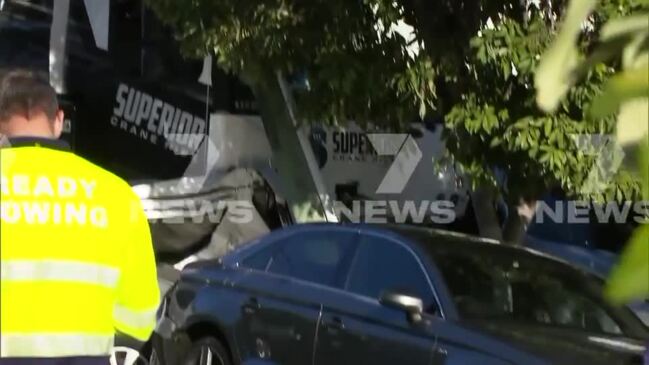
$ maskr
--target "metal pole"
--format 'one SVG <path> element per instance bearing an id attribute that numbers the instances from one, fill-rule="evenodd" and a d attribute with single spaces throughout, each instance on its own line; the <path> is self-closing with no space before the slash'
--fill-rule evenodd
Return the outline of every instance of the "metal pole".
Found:
<path id="1" fill-rule="evenodd" d="M 53 4 L 53 11 L 50 38 L 49 61 L 49 73 L 51 86 L 60 94 L 65 93 L 65 54 L 67 38 L 67 27 L 68 21 L 70 0 L 55 0 Z"/>
<path id="2" fill-rule="evenodd" d="M 285 103 L 290 115 L 291 121 L 296 130 L 297 136 L 302 150 L 305 156 L 310 173 L 315 185 L 320 203 L 325 214 L 325 219 L 329 222 L 338 222 L 338 218 L 335 213 L 332 200 L 326 189 L 323 178 L 315 158 L 312 148 L 308 139 L 305 135 L 303 130 L 298 127 L 294 111 L 294 101 L 289 87 L 281 72 L 277 72 L 277 78 L 280 85 Z"/>
<path id="3" fill-rule="evenodd" d="M 146 12 L 145 5 L 143 0 L 140 1 L 141 6 L 141 10 L 140 17 L 141 21 L 140 48 L 140 76 L 144 76 L 145 64 L 145 59 L 146 47 L 148 46 L 145 42 L 145 32 Z"/>

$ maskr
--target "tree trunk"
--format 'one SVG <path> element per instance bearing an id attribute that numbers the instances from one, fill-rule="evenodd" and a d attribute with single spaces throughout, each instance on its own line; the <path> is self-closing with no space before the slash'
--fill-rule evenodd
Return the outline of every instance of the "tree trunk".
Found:
<path id="1" fill-rule="evenodd" d="M 503 226 L 501 226 L 496 210 L 496 196 L 493 190 L 485 188 L 479 188 L 471 194 L 472 202 L 474 209 L 480 236 L 498 240 L 513 245 L 519 245 L 523 242 L 529 222 L 532 220 L 536 207 L 536 203 L 532 201 L 526 201 L 521 199 L 518 204 L 508 204 L 508 214 Z"/>
<path id="2" fill-rule="evenodd" d="M 526 202 L 521 200 L 518 205 L 512 204 L 508 205 L 508 215 L 503 230 L 503 242 L 513 245 L 522 245 L 526 234 L 527 228 L 533 217 L 536 206 L 536 202 Z"/>
<path id="3" fill-rule="evenodd" d="M 518 245 L 522 244 L 526 231 L 526 225 L 523 217 L 518 214 L 516 210 L 517 206 L 508 206 L 509 212 L 503 230 L 503 242 L 513 245 Z"/>
<path id="4" fill-rule="evenodd" d="M 312 172 L 310 171 L 305 152 L 300 143 L 298 136 L 298 131 L 293 121 L 290 110 L 283 96 L 281 86 L 275 74 L 270 74 L 265 80 L 251 83 L 252 88 L 258 103 L 265 130 L 273 152 L 272 161 L 279 174 L 285 197 L 297 222 L 320 221 L 326 220 L 327 215 L 317 189 Z"/>
<path id="5" fill-rule="evenodd" d="M 487 238 L 495 239 L 499 241 L 503 239 L 502 232 L 495 207 L 495 194 L 491 189 L 483 188 L 477 188 L 471 195 L 471 201 L 478 226 L 480 236 Z"/>

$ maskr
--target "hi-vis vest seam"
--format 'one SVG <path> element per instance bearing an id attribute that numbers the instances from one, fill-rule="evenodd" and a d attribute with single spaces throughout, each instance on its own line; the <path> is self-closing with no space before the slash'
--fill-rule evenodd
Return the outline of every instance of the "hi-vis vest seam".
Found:
<path id="1" fill-rule="evenodd" d="M 136 328 L 149 328 L 155 326 L 156 322 L 157 305 L 153 308 L 142 310 L 132 310 L 126 307 L 116 304 L 114 308 L 113 315 L 114 320 Z"/>
<path id="2" fill-rule="evenodd" d="M 39 333 L 30 333 L 28 334 L 2 334 L 0 342 L 1 357 L 32 357 L 36 354 L 40 357 L 44 358 L 76 356 L 82 355 L 87 356 L 109 356 L 112 349 L 114 338 L 113 334 L 83 334 L 69 333 L 61 334 Z"/>
<path id="3" fill-rule="evenodd" d="M 112 288 L 116 288 L 120 275 L 119 269 L 105 265 L 85 262 L 62 260 L 2 260 L 0 266 L 0 275 L 2 282 L 24 282 L 47 281 L 59 281 L 92 284 Z"/>

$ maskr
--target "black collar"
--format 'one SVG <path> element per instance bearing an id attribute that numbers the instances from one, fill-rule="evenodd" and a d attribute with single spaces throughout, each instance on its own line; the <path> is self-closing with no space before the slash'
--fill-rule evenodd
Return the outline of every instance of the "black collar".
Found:
<path id="1" fill-rule="evenodd" d="M 70 151 L 71 149 L 69 145 L 66 141 L 55 139 L 40 137 L 13 137 L 8 139 L 8 144 L 6 147 L 12 148 L 25 147 L 40 147 L 64 151 Z"/>

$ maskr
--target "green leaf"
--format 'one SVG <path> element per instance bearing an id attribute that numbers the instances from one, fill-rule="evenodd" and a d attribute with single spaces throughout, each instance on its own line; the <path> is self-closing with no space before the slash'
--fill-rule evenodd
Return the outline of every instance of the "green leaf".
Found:
<path id="1" fill-rule="evenodd" d="M 631 37 L 636 33 L 649 33 L 649 22 L 647 18 L 649 14 L 639 14 L 635 15 L 611 20 L 603 26 L 600 37 L 601 37 L 601 41 L 607 41 L 613 38 L 622 37 Z"/>
<path id="2" fill-rule="evenodd" d="M 517 129 L 527 129 L 529 124 L 531 120 L 531 117 L 525 117 L 518 120 L 514 123 L 513 127 Z"/>
<path id="3" fill-rule="evenodd" d="M 606 67 L 602 64 L 620 55 L 628 44 L 629 43 L 627 39 L 614 38 L 602 43 L 598 44 L 594 51 L 582 62 L 577 66 L 573 73 L 574 79 L 578 80 L 584 78 L 593 69 L 599 67 Z"/>
<path id="4" fill-rule="evenodd" d="M 640 146 L 638 152 L 638 159 L 640 180 L 642 185 L 642 196 L 644 200 L 649 200 L 649 137 L 648 135 L 644 142 Z"/>
<path id="5" fill-rule="evenodd" d="M 426 113 L 426 104 L 424 102 L 420 102 L 419 109 L 419 116 L 422 118 L 424 118 Z"/>
<path id="6" fill-rule="evenodd" d="M 565 149 L 566 147 L 566 139 L 564 135 L 565 134 L 557 133 L 557 144 L 560 149 Z"/>
<path id="7" fill-rule="evenodd" d="M 477 55 L 478 60 L 483 63 L 486 62 L 486 48 L 483 43 L 482 45 L 480 45 Z"/>
<path id="8" fill-rule="evenodd" d="M 649 224 L 643 224 L 634 233 L 630 241 L 621 256 L 617 267 L 614 268 L 607 282 L 605 289 L 605 297 L 614 304 L 623 304 L 636 299 L 645 299 L 649 294 Z"/>
<path id="9" fill-rule="evenodd" d="M 595 100 L 592 104 L 590 112 L 594 118 L 604 117 L 618 111 L 621 104 L 630 99 L 649 96 L 649 68 L 643 67 L 630 70 L 626 70 L 616 75 L 608 81 L 603 92 Z"/>
<path id="10" fill-rule="evenodd" d="M 552 120 L 548 118 L 549 119 L 545 119 L 544 124 L 544 130 L 545 136 L 550 136 L 550 135 L 552 131 Z"/>
<path id="11" fill-rule="evenodd" d="M 616 141 L 621 145 L 624 146 L 634 145 L 646 141 L 649 136 L 649 98 L 644 98 L 642 99 L 637 99 L 625 102 L 622 106 L 618 116 Z"/>
<path id="12" fill-rule="evenodd" d="M 581 25 L 595 7 L 596 0 L 572 0 L 570 4 L 559 34 L 549 49 L 542 58 L 535 76 L 535 84 L 537 92 L 537 103 L 542 110 L 549 111 L 555 111 L 566 92 L 575 84 L 573 72 L 578 62 L 578 51 L 575 44 L 581 30 Z"/>
<path id="13" fill-rule="evenodd" d="M 649 33 L 645 33 L 637 35 L 626 44 L 622 52 L 622 65 L 624 69 L 643 68 L 649 68 Z"/>

